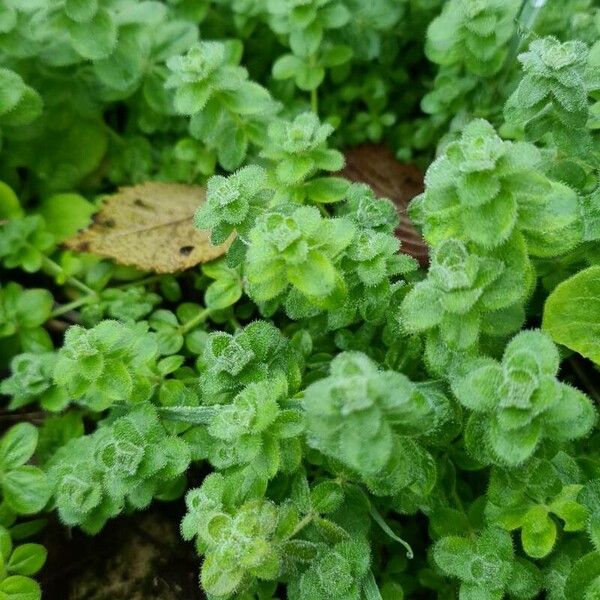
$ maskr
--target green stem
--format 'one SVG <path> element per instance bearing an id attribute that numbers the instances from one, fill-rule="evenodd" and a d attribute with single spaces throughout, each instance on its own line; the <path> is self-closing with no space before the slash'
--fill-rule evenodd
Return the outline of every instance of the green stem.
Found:
<path id="1" fill-rule="evenodd" d="M 398 542 L 403 545 L 406 550 L 407 556 L 408 559 L 412 559 L 414 555 L 413 551 L 410 545 L 403 539 L 398 536 L 390 527 L 375 507 L 371 503 L 370 509 L 370 513 L 373 519 L 390 538 Z"/>
<path id="2" fill-rule="evenodd" d="M 241 331 L 242 330 L 242 326 L 234 315 L 232 315 L 228 320 L 235 332 Z"/>
<path id="3" fill-rule="evenodd" d="M 92 290 L 75 278 L 71 278 L 71 280 L 67 279 L 74 286 L 83 291 L 81 286 L 90 290 L 90 292 L 66 304 L 58 306 L 55 309 L 51 314 L 51 319 L 76 309 L 88 303 L 93 300 L 98 300 L 99 292 Z M 160 279 L 160 275 L 153 275 L 137 280 L 123 283 L 112 288 L 115 289 L 126 289 L 131 287 L 149 284 Z M 77 281 L 79 285 L 74 284 Z M 56 266 L 60 268 L 57 264 Z"/>
<path id="4" fill-rule="evenodd" d="M 510 67 L 515 60 L 524 41 L 531 34 L 540 11 L 546 3 L 546 0 L 524 0 L 517 18 L 517 27 L 503 66 L 504 70 L 503 81 L 507 78 Z"/>
<path id="5" fill-rule="evenodd" d="M 316 205 L 318 206 L 319 210 L 321 213 L 325 218 L 329 218 L 331 216 L 327 209 L 321 204 Z"/>
<path id="6" fill-rule="evenodd" d="M 50 318 L 55 318 L 78 308 L 84 305 L 97 298 L 96 294 L 87 294 L 71 302 L 59 306 L 52 311 Z"/>
<path id="7" fill-rule="evenodd" d="M 519 16 L 519 24 L 522 30 L 525 34 L 529 34 L 532 30 L 538 17 L 540 12 L 548 0 L 524 0 Z"/>
<path id="8" fill-rule="evenodd" d="M 317 88 L 313 88 L 310 93 L 310 98 L 311 108 L 312 112 L 318 115 L 318 95 Z M 309 57 L 309 63 L 312 68 L 316 65 L 316 55 L 314 54 Z"/>
<path id="9" fill-rule="evenodd" d="M 205 309 L 199 312 L 196 316 L 185 323 L 181 325 L 179 329 L 180 333 L 185 334 L 198 325 L 204 322 L 209 315 L 211 311 L 209 308 L 205 308 Z"/>
<path id="10" fill-rule="evenodd" d="M 86 294 L 97 296 L 97 292 L 78 279 L 72 276 L 66 276 L 66 282 Z M 48 257 L 43 255 L 43 264 L 53 275 L 65 275 L 64 270 L 60 265 Z"/>
<path id="11" fill-rule="evenodd" d="M 315 516 L 315 513 L 309 513 L 298 523 L 292 532 L 289 536 L 288 539 L 293 537 L 299 533 L 303 529 L 311 523 Z"/>

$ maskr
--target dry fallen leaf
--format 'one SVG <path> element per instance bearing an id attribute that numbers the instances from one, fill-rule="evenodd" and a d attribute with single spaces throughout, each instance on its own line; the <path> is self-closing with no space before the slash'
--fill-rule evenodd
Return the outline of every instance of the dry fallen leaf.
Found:
<path id="1" fill-rule="evenodd" d="M 396 231 L 396 235 L 402 240 L 402 250 L 415 258 L 424 266 L 428 261 L 427 246 L 420 233 L 408 217 L 406 210 L 410 200 L 423 191 L 423 174 L 416 166 L 403 164 L 396 160 L 390 150 L 383 146 L 367 144 L 352 149 L 345 153 L 346 165 L 341 175 L 352 181 L 366 183 L 370 185 L 378 197 L 387 197 L 395 203 L 400 216 L 400 225 Z"/>
<path id="2" fill-rule="evenodd" d="M 112 259 L 118 263 L 157 273 L 171 273 L 184 270 L 219 257 L 225 253 L 228 243 L 215 247 L 210 244 L 209 233 L 197 230 L 193 225 L 193 216 L 197 208 L 205 200 L 205 191 L 202 187 L 168 183 L 149 182 L 139 185 L 122 188 L 115 194 L 106 199 L 100 211 L 94 215 L 93 224 L 65 242 L 67 248 Z"/>

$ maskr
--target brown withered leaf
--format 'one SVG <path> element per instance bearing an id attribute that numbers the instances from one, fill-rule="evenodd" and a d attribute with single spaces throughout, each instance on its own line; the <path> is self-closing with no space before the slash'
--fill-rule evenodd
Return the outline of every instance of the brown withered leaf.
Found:
<path id="1" fill-rule="evenodd" d="M 398 210 L 400 218 L 400 224 L 396 232 L 402 243 L 402 250 L 417 259 L 422 265 L 426 265 L 428 261 L 428 255 L 427 246 L 420 233 L 410 220 L 406 210 L 410 200 L 423 191 L 423 174 L 416 166 L 400 163 L 393 155 L 389 149 L 381 145 L 365 144 L 352 149 L 345 153 L 346 165 L 340 174 L 352 181 L 366 183 L 370 185 L 378 197 L 387 197 L 394 202 Z"/>
<path id="2" fill-rule="evenodd" d="M 215 247 L 210 244 L 209 233 L 197 230 L 193 225 L 193 216 L 197 208 L 205 200 L 205 191 L 203 187 L 157 182 L 148 182 L 136 186 L 120 188 L 118 192 L 105 200 L 100 211 L 94 215 L 93 224 L 65 242 L 66 247 L 78 251 L 91 253 L 111 259 L 120 264 L 137 267 L 142 270 L 158 273 L 174 273 L 214 259 L 225 253 L 228 243 Z"/>

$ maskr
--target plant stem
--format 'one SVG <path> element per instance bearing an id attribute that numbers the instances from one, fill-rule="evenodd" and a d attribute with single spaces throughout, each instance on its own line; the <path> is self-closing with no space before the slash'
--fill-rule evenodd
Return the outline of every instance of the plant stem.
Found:
<path id="1" fill-rule="evenodd" d="M 231 316 L 229 319 L 229 322 L 235 332 L 239 331 L 243 328 L 239 322 L 235 316 Z"/>
<path id="2" fill-rule="evenodd" d="M 90 295 L 97 296 L 97 292 L 88 286 L 78 279 L 72 276 L 66 276 L 66 282 L 78 289 L 84 293 Z M 44 255 L 43 260 L 44 266 L 55 275 L 62 274 L 64 275 L 64 269 L 57 263 L 48 257 Z"/>
<path id="3" fill-rule="evenodd" d="M 205 309 L 201 311 L 194 317 L 185 323 L 181 325 L 179 329 L 182 334 L 185 334 L 198 325 L 204 322 L 209 315 L 211 311 L 209 308 L 205 308 Z"/>
<path id="4" fill-rule="evenodd" d="M 51 319 L 61 315 L 76 309 L 98 298 L 99 293 L 89 288 L 90 292 L 66 304 L 58 306 L 51 314 Z M 123 283 L 112 288 L 115 289 L 126 289 L 131 287 L 149 284 L 160 279 L 160 275 L 153 275 L 137 280 Z M 87 287 L 86 285 L 73 277 L 71 282 L 74 286 L 76 280 L 82 286 Z M 77 285 L 78 289 L 83 289 Z"/>
<path id="5" fill-rule="evenodd" d="M 318 115 L 318 95 L 317 88 L 313 88 L 310 92 L 310 98 L 311 108 L 312 112 Z M 309 63 L 311 67 L 316 66 L 316 55 L 314 54 L 309 57 Z"/>
<path id="6" fill-rule="evenodd" d="M 315 516 L 315 513 L 309 513 L 298 523 L 290 535 L 288 539 L 293 537 L 299 533 L 303 529 L 311 523 Z"/>
<path id="7" fill-rule="evenodd" d="M 540 11 L 546 3 L 546 0 L 524 0 L 517 18 L 517 27 L 507 55 L 504 64 L 504 81 L 507 76 L 506 72 L 517 56 L 524 40 L 531 34 Z"/>
<path id="8" fill-rule="evenodd" d="M 86 304 L 92 300 L 97 298 L 96 294 L 87 294 L 71 302 L 59 306 L 51 313 L 50 318 L 55 318 L 66 313 L 76 309 Z"/>
<path id="9" fill-rule="evenodd" d="M 400 543 L 405 548 L 408 559 L 412 559 L 414 555 L 413 551 L 410 545 L 402 538 L 397 535 L 391 528 L 373 505 L 371 503 L 370 508 L 370 513 L 373 519 L 390 538 Z"/>

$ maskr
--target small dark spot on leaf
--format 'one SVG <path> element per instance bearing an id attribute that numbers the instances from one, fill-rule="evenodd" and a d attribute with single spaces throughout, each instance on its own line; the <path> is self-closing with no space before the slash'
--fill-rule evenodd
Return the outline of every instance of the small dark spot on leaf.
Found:
<path id="1" fill-rule="evenodd" d="M 89 242 L 85 241 L 80 243 L 77 246 L 77 250 L 81 252 L 87 252 L 89 249 Z"/>
<path id="2" fill-rule="evenodd" d="M 185 256 L 189 256 L 194 249 L 194 246 L 188 245 L 189 246 L 185 246 L 181 247 L 179 251 L 181 255 Z"/>
<path id="3" fill-rule="evenodd" d="M 134 204 L 139 207 L 145 208 L 149 208 L 149 207 L 142 199 L 138 198 L 137 197 L 134 201 Z"/>
<path id="4" fill-rule="evenodd" d="M 115 227 L 116 223 L 115 223 L 114 219 L 109 218 L 100 223 L 107 228 L 111 228 Z"/>

